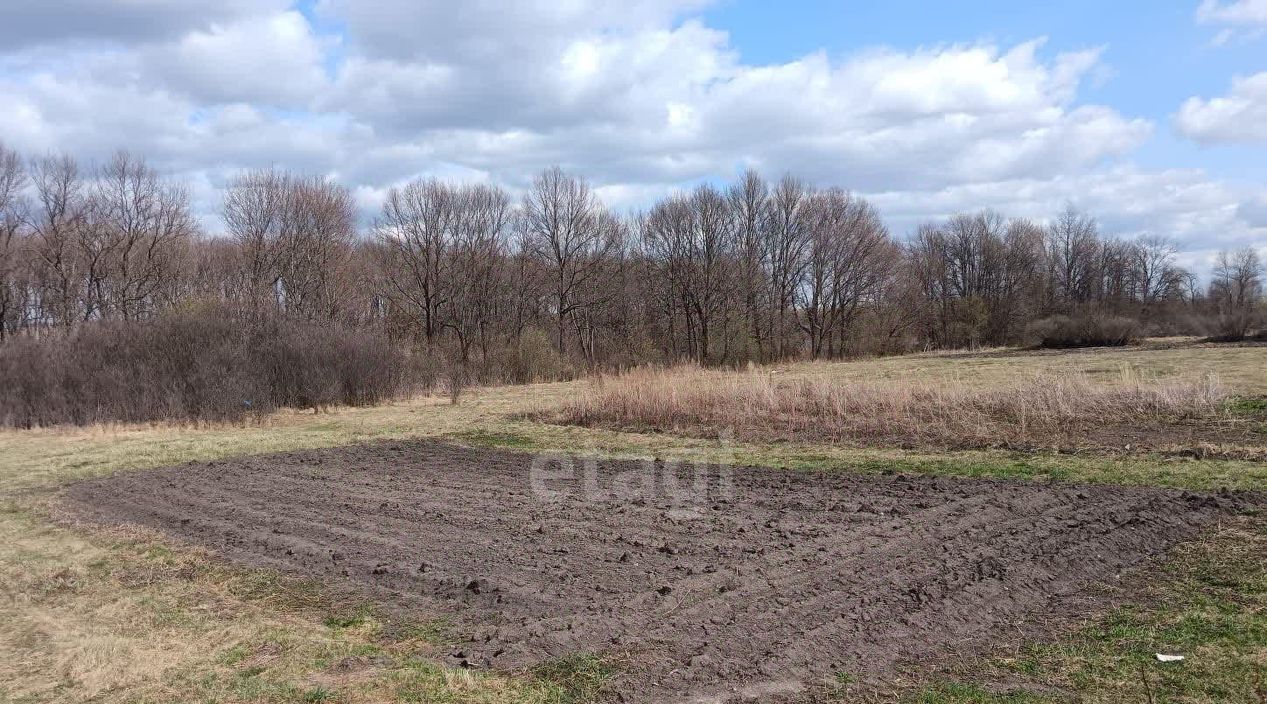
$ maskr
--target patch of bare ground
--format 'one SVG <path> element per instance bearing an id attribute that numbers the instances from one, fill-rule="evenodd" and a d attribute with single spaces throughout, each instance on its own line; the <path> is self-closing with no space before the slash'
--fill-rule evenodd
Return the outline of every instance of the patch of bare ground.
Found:
<path id="1" fill-rule="evenodd" d="M 951 450 L 989 448 L 1072 451 L 1143 452 L 1252 460 L 1267 459 L 1267 428 L 1263 418 L 1229 411 L 1230 393 L 1213 377 L 1155 380 L 1130 379 L 1107 385 L 1083 375 L 1035 375 L 1021 381 L 992 385 L 950 380 L 872 382 L 782 378 L 769 372 L 717 373 L 682 367 L 666 370 L 640 370 L 600 380 L 560 409 L 538 413 L 539 418 L 568 424 L 642 431 L 653 430 L 708 437 L 731 433 L 739 439 L 788 440 L 915 449 Z"/>
<path id="2" fill-rule="evenodd" d="M 478 668 L 518 669 L 573 653 L 618 654 L 626 668 L 610 685 L 610 695 L 632 701 L 724 701 L 808 696 L 842 672 L 882 678 L 899 666 L 985 651 L 1074 598 L 1196 535 L 1215 520 L 1244 508 L 1247 497 L 1154 489 L 735 468 L 731 471 L 628 461 L 563 460 L 533 464 L 533 456 L 415 440 L 286 453 L 128 473 L 71 485 L 62 496 L 64 509 L 88 524 L 137 523 L 218 552 L 234 561 L 313 577 L 332 586 L 364 591 L 388 608 L 420 615 L 457 613 L 452 661 Z"/>

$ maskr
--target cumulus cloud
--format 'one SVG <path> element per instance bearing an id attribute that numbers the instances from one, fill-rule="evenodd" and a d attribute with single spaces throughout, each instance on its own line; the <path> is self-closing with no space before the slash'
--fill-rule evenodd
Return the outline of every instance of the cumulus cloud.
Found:
<path id="1" fill-rule="evenodd" d="M 98 25 L 61 25 L 32 2 L 14 16 L 45 28 L 42 35 L 0 45 L 0 92 L 9 98 L 0 118 L 0 138 L 31 153 L 58 150 L 98 160 L 117 147 L 132 148 L 191 182 L 207 222 L 214 222 L 219 187 L 238 169 L 269 164 L 333 176 L 354 189 L 359 204 L 372 210 L 390 185 L 423 173 L 523 187 L 542 167 L 556 163 L 593 179 L 604 198 L 621 208 L 640 206 L 673 189 L 730 176 L 751 165 L 775 176 L 784 171 L 875 195 L 899 233 L 918 218 L 985 206 L 1035 216 L 1056 211 L 1065 200 L 1085 201 L 1124 231 L 1146 228 L 1190 239 L 1206 229 L 1234 237 L 1249 231 L 1253 213 L 1235 189 L 1195 172 L 1139 172 L 1129 167 L 1129 156 L 1153 134 L 1152 121 L 1080 99 L 1084 84 L 1105 72 L 1100 48 L 1057 52 L 1041 38 L 1012 45 L 950 44 L 907 50 L 876 47 L 845 56 L 816 51 L 782 63 L 747 64 L 724 33 L 696 14 L 708 0 L 529 0 L 517 3 L 318 0 L 313 11 L 318 23 L 284 3 L 130 0 L 114 4 L 66 1 L 59 10 L 104 18 Z M 1215 135 L 1224 101 L 1253 99 L 1256 83 L 1237 84 L 1228 98 L 1189 101 L 1178 120 Z M 1222 120 L 1245 123 L 1244 109 Z"/>
<path id="2" fill-rule="evenodd" d="M 191 31 L 176 41 L 147 48 L 137 57 L 140 70 L 152 72 L 155 79 L 170 89 L 186 92 L 198 100 L 214 103 L 252 101 L 272 105 L 307 106 L 326 86 L 322 41 L 315 35 L 306 19 L 299 12 L 287 11 Z"/>
<path id="3" fill-rule="evenodd" d="M 942 219 L 956 212 L 987 208 L 1016 217 L 1026 217 L 1041 223 L 1049 221 L 1067 202 L 1094 215 L 1105 235 L 1127 239 L 1147 234 L 1160 234 L 1175 242 L 1179 249 L 1178 263 L 1201 276 L 1207 274 L 1218 252 L 1252 245 L 1267 252 L 1267 202 L 1255 195 L 1254 189 L 1218 180 L 1200 169 L 1143 170 L 1132 166 L 1121 166 L 1090 173 L 1065 175 L 1044 179 L 1023 178 L 987 183 L 968 184 L 927 191 L 906 191 L 866 194 L 888 216 L 890 227 L 900 232 L 912 230 L 920 221 Z"/>
<path id="4" fill-rule="evenodd" d="M 1263 223 L 1247 218 L 1242 205 L 1254 202 L 1254 190 L 1219 181 L 1200 169 L 1143 170 L 1132 166 L 1120 166 L 1096 172 L 1058 176 L 1046 179 L 1022 178 L 994 182 L 957 185 L 935 190 L 884 192 L 869 195 L 883 210 L 902 213 L 901 218 L 912 227 L 920 220 L 943 218 L 968 208 L 991 208 L 1007 214 L 1043 221 L 1055 215 L 1067 202 L 1094 214 L 1107 234 L 1129 237 L 1148 232 L 1164 233 L 1188 249 L 1232 247 L 1250 243 L 1267 233 Z"/>
<path id="5" fill-rule="evenodd" d="M 510 170 L 554 162 L 583 165 L 597 177 L 609 182 L 682 180 L 730 172 L 737 162 L 777 170 L 794 169 L 810 178 L 854 181 L 861 188 L 1007 177 L 1019 173 L 1053 173 L 1122 155 L 1137 146 L 1152 132 L 1149 121 L 1123 116 L 1108 107 L 1073 105 L 1079 82 L 1098 61 L 1097 50 L 1060 54 L 1047 63 L 1038 58 L 1039 41 L 1003 50 L 990 46 L 950 46 L 912 52 L 876 50 L 835 62 L 820 52 L 784 64 L 760 66 L 741 65 L 723 34 L 690 20 L 672 28 L 649 28 L 612 36 L 584 36 L 564 45 L 529 70 L 507 66 L 508 73 L 485 84 L 447 65 L 380 59 L 350 59 L 326 107 L 344 112 L 398 139 L 423 139 L 447 159 L 467 159 L 480 168 Z"/>
<path id="6" fill-rule="evenodd" d="M 1267 71 L 1249 76 L 1235 79 L 1228 94 L 1224 96 L 1208 99 L 1193 97 L 1185 101 L 1175 117 L 1175 122 L 1180 132 L 1189 137 L 1206 143 L 1225 142 L 1267 142 Z"/>
<path id="7" fill-rule="evenodd" d="M 1203 23 L 1242 25 L 1263 27 L 1267 25 L 1267 0 L 1203 0 L 1197 11 L 1197 19 Z"/>

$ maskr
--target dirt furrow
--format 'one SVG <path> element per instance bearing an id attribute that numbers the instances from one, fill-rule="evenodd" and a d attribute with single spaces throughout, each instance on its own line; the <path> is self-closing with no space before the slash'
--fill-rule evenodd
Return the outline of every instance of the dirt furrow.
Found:
<path id="1" fill-rule="evenodd" d="M 576 651 L 628 653 L 633 660 L 614 688 L 632 700 L 680 701 L 743 692 L 781 692 L 822 681 L 840 670 L 881 675 L 902 661 L 933 661 L 1015 635 L 1018 621 L 1044 616 L 1051 604 L 1149 559 L 1243 505 L 1247 498 L 1149 489 L 734 468 L 728 482 L 670 496 L 664 486 L 690 487 L 691 467 L 620 461 L 599 462 L 592 477 L 603 491 L 588 494 L 578 461 L 573 475 L 552 477 L 554 494 L 541 494 L 529 455 L 418 441 L 361 445 L 186 465 L 84 482 L 68 488 L 62 500 L 83 520 L 100 523 L 133 522 L 220 551 L 227 559 L 306 575 L 378 598 L 386 609 L 422 615 L 454 614 L 465 640 L 453 658 L 474 667 L 516 668 Z M 625 483 L 656 479 L 632 494 Z"/>

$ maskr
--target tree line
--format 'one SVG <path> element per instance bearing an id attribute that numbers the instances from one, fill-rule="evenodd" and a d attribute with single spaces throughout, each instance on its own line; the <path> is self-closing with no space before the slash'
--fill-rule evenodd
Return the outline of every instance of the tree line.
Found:
<path id="1" fill-rule="evenodd" d="M 1045 223 L 983 211 L 925 223 L 903 241 L 888 231 L 874 205 L 849 190 L 817 187 L 790 175 L 772 181 L 751 170 L 728 185 L 707 184 L 665 197 L 642 212 L 621 216 L 604 205 L 584 178 L 553 167 L 540 173 L 520 198 L 498 186 L 419 179 L 391 189 L 373 222 L 362 226 L 350 190 L 327 179 L 271 169 L 242 172 L 224 190 L 221 233 L 201 232 L 188 190 L 127 151 L 90 170 L 68 156 L 24 157 L 0 145 L 0 340 L 53 334 L 97 322 L 142 322 L 188 306 L 215 303 L 243 321 L 274 317 L 374 331 L 403 346 L 443 356 L 480 375 L 518 380 L 562 375 L 581 369 L 687 359 L 714 365 L 1030 342 L 1044 320 L 1124 318 L 1148 331 L 1243 337 L 1261 325 L 1263 267 L 1253 249 L 1222 252 L 1207 286 L 1176 264 L 1176 249 L 1162 237 L 1120 239 L 1105 235 L 1091 216 L 1070 206 Z"/>

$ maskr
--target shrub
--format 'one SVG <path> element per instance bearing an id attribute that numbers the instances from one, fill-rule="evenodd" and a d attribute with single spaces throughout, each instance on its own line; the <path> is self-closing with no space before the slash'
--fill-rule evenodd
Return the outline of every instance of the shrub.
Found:
<path id="1" fill-rule="evenodd" d="M 426 345 L 416 345 L 408 356 L 405 375 L 409 381 L 411 391 L 419 392 L 428 395 L 434 393 L 442 378 L 445 370 L 446 358 L 438 347 Z"/>
<path id="2" fill-rule="evenodd" d="M 379 403 L 395 395 L 404 384 L 407 365 L 405 355 L 375 333 L 344 328 L 281 320 L 274 320 L 254 332 L 252 348 L 263 377 L 270 380 L 272 400 L 278 406 L 317 408 L 337 404 L 361 406 Z"/>
<path id="3" fill-rule="evenodd" d="M 1252 309 L 1226 313 L 1221 313 L 1214 317 L 1211 325 L 1212 331 L 1207 339 L 1212 342 L 1237 342 L 1252 338 L 1251 334 L 1257 323 L 1257 317 Z"/>
<path id="4" fill-rule="evenodd" d="M 553 381 L 574 377 L 576 372 L 554 347 L 547 334 L 538 328 L 528 327 L 518 338 L 513 340 L 495 355 L 492 366 L 505 380 L 514 383 L 531 383 L 545 381 Z"/>
<path id="5" fill-rule="evenodd" d="M 457 405 L 460 401 L 463 392 L 471 381 L 471 374 L 466 364 L 459 361 L 450 361 L 447 366 L 445 376 L 448 394 L 452 405 Z"/>
<path id="6" fill-rule="evenodd" d="M 333 404 L 364 405 L 378 403 L 409 390 L 410 359 L 378 335 L 331 325 L 318 325 L 275 319 L 249 322 L 220 306 L 178 311 L 144 323 L 101 323 L 84 325 L 74 331 L 13 340 L 0 348 L 0 425 L 18 427 L 182 419 L 200 421 L 237 420 L 284 406 L 318 408 Z"/>
<path id="7" fill-rule="evenodd" d="M 1027 337 L 1042 348 L 1070 348 L 1104 346 L 1122 346 L 1139 342 L 1141 335 L 1140 324 L 1133 319 L 1117 316 L 1082 315 L 1073 317 L 1058 315 L 1032 322 L 1027 329 Z"/>

